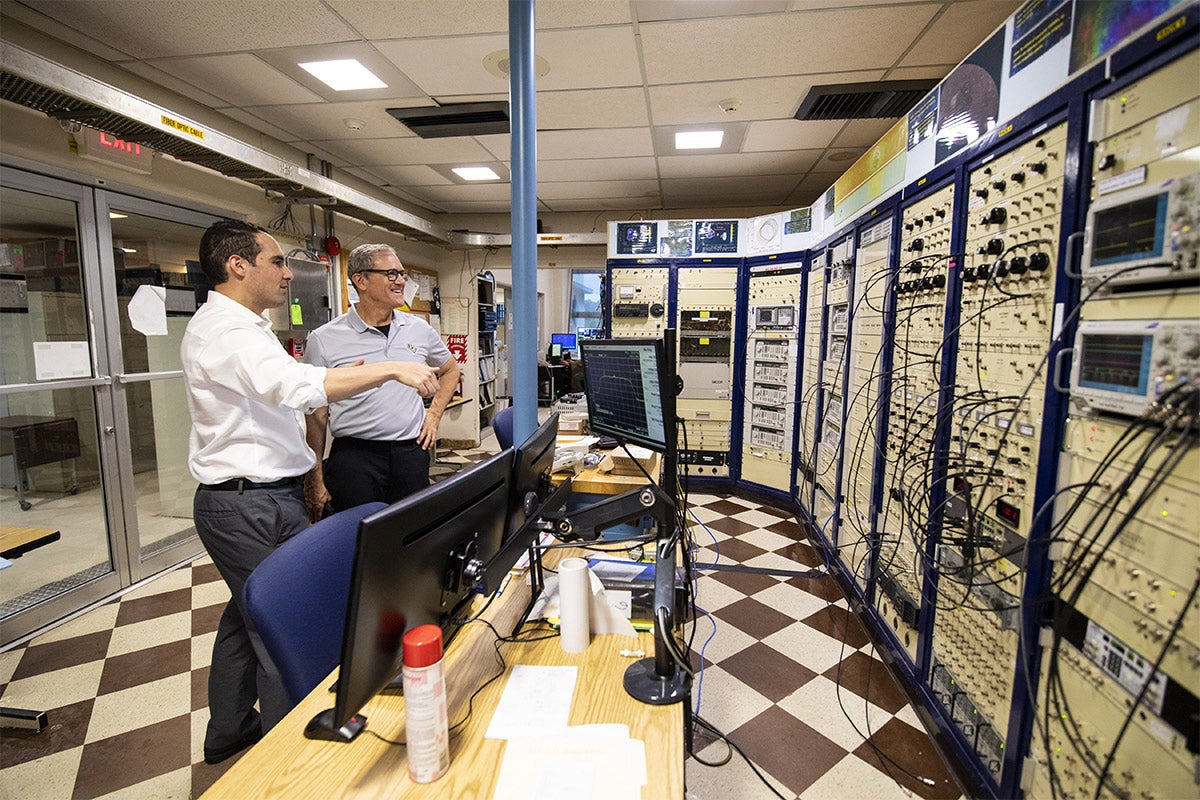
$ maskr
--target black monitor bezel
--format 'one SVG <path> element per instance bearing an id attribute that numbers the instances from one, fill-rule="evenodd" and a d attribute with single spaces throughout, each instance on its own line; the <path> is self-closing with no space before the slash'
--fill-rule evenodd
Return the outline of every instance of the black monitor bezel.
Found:
<path id="1" fill-rule="evenodd" d="M 580 350 L 585 383 L 589 388 L 603 383 L 588 372 L 588 350 L 615 349 L 623 346 L 640 348 L 649 347 L 653 349 L 656 365 L 663 418 L 663 441 L 658 440 L 605 423 L 596 412 L 597 392 L 589 391 L 585 393 L 589 417 L 589 427 L 593 433 L 608 435 L 620 442 L 639 445 L 663 454 L 673 446 L 672 436 L 673 402 L 673 387 L 668 387 L 668 374 L 663 339 L 651 337 L 631 337 L 614 339 L 586 339 L 581 341 Z"/>
<path id="2" fill-rule="evenodd" d="M 511 448 L 360 520 L 343 634 L 340 667 L 334 711 L 334 728 L 342 727 L 399 674 L 402 666 L 400 640 L 404 632 L 420 624 L 438 624 L 447 643 L 457 628 L 455 617 L 477 591 L 474 582 L 463 582 L 454 592 L 444 590 L 447 572 L 464 565 L 454 565 L 454 552 L 464 555 L 463 546 L 474 537 L 480 558 L 492 558 L 500 549 L 510 501 L 513 452 Z M 386 664 L 380 658 L 381 647 L 363 648 L 361 639 L 367 632 L 361 620 L 368 591 L 384 597 L 390 589 L 396 595 L 403 623 L 394 638 Z M 499 527 L 481 532 L 469 524 L 480 517 L 493 522 L 499 517 Z M 375 612 L 372 627 L 379 632 L 384 611 L 392 614 L 393 608 Z M 442 585 L 437 602 L 431 600 L 435 580 Z M 372 590 L 363 584 L 375 580 L 381 585 Z"/>

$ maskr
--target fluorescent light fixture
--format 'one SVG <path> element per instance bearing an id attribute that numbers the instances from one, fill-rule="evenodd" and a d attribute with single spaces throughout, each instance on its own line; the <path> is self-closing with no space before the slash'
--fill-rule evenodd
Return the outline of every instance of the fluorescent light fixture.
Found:
<path id="1" fill-rule="evenodd" d="M 109 215 L 111 219 L 123 219 L 128 218 L 128 215 L 126 214 L 114 211 L 110 211 Z"/>
<path id="2" fill-rule="evenodd" d="M 721 146 L 724 134 L 724 130 L 714 130 L 712 131 L 681 131 L 675 133 L 675 149 L 715 149 Z"/>
<path id="3" fill-rule="evenodd" d="M 299 66 L 336 91 L 388 88 L 387 85 L 368 69 L 355 59 L 341 59 L 325 61 L 300 63 Z"/>
<path id="4" fill-rule="evenodd" d="M 456 167 L 451 170 L 465 181 L 482 181 L 499 180 L 500 176 L 495 173 L 490 167 Z"/>
<path id="5" fill-rule="evenodd" d="M 125 253 L 135 253 L 138 251 L 137 250 L 133 248 L 123 247 L 118 248 L 121 250 Z"/>

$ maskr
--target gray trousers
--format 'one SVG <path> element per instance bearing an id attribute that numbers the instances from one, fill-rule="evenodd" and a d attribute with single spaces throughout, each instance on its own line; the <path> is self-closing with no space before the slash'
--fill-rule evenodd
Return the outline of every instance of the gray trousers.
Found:
<path id="1" fill-rule="evenodd" d="M 280 544 L 309 525 L 302 486 L 294 487 L 237 491 L 215 491 L 198 488 L 194 500 L 194 520 L 198 535 L 233 595 L 220 618 L 213 650 L 208 689 L 210 716 L 205 739 L 205 750 L 218 750 L 238 742 L 260 727 L 265 733 L 292 708 L 280 678 L 242 604 L 242 587 L 253 569 Z M 262 712 L 254 710 L 257 700 Z"/>

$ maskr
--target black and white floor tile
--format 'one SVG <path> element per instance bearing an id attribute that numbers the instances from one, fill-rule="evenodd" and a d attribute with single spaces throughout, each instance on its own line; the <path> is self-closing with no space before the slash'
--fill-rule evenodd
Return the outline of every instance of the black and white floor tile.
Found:
<path id="1" fill-rule="evenodd" d="M 698 604 L 703 609 L 692 644 L 694 661 L 705 665 L 693 691 L 702 719 L 731 737 L 782 796 L 813 800 L 865 798 L 959 798 L 960 790 L 936 754 L 919 721 L 830 576 L 821 574 L 822 562 L 788 514 L 735 497 L 692 496 L 698 572 Z M 7 729 L 0 733 L 0 796 L 30 800 L 158 799 L 199 797 L 236 759 L 210 767 L 202 758 L 208 668 L 216 625 L 229 593 L 207 557 L 178 568 L 48 632 L 0 654 L 0 705 L 47 710 L 49 727 L 40 734 Z M 774 797 L 736 753 L 726 765 L 711 768 L 689 758 L 685 766 L 689 798 L 727 800 Z M 698 756 L 708 763 L 720 762 L 729 748 L 700 731 L 696 738 Z M 443 454 L 442 460 L 467 465 L 488 456 L 489 447 Z"/>

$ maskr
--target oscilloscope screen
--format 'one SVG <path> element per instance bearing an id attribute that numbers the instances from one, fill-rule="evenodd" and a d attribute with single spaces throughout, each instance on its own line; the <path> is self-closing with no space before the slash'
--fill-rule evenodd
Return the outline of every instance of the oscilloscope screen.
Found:
<path id="1" fill-rule="evenodd" d="M 666 452 L 667 440 L 663 402 L 664 363 L 662 339 L 629 338 L 608 340 L 580 340 L 590 427 L 594 433 L 608 435 L 621 441 L 638 444 L 659 452 Z"/>

